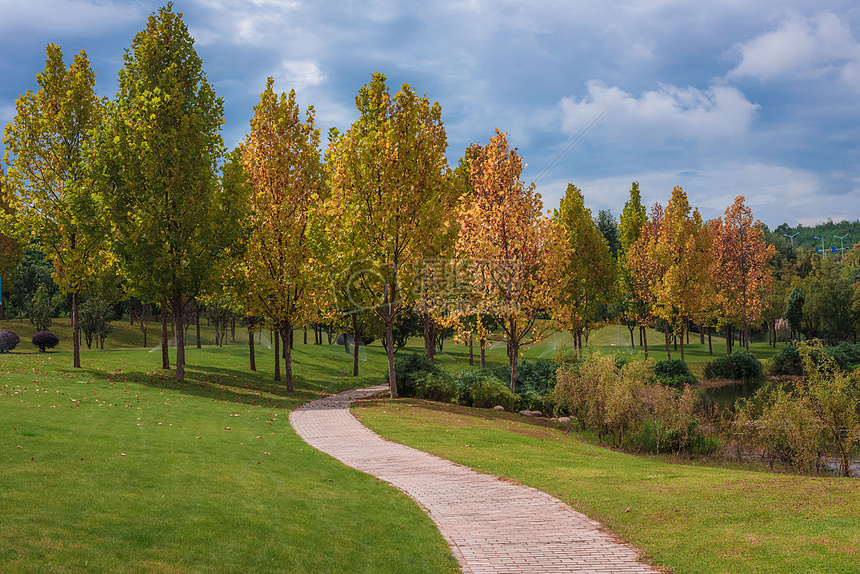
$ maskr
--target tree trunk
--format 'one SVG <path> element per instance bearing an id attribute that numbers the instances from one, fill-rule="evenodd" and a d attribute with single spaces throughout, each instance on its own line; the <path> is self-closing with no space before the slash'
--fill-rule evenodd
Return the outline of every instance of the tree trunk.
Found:
<path id="1" fill-rule="evenodd" d="M 426 359 L 432 361 L 435 355 L 434 336 L 435 338 L 432 319 L 426 309 L 422 314 L 423 325 L 424 329 L 424 354 Z"/>
<path id="2" fill-rule="evenodd" d="M 130 326 L 134 326 L 134 308 L 133 304 L 134 298 L 130 296 L 129 301 L 129 310 L 130 322 Z"/>
<path id="3" fill-rule="evenodd" d="M 201 330 L 199 310 L 195 299 L 195 315 L 196 337 L 196 347 L 201 350 L 202 347 Z"/>
<path id="4" fill-rule="evenodd" d="M 390 398 L 398 398 L 398 394 L 394 364 L 394 357 L 393 348 L 394 344 L 393 337 L 393 316 L 387 316 L 385 319 L 385 334 L 387 346 L 388 370 L 390 393 Z M 389 315 L 393 315 L 393 313 L 389 313 Z"/>
<path id="5" fill-rule="evenodd" d="M 486 339 L 482 337 L 479 339 L 480 349 L 480 366 L 482 369 L 486 368 L 486 360 L 485 349 Z"/>
<path id="6" fill-rule="evenodd" d="M 161 334 L 162 356 L 162 369 L 170 369 L 168 348 L 169 344 L 167 329 L 167 301 L 166 296 L 163 295 L 161 299 Z"/>
<path id="7" fill-rule="evenodd" d="M 640 343 L 644 350 L 645 354 L 645 359 L 648 360 L 648 355 L 647 332 L 647 326 L 640 326 Z"/>
<path id="8" fill-rule="evenodd" d="M 185 351 L 184 347 L 185 343 L 185 331 L 182 324 L 183 318 L 183 298 L 181 293 L 176 293 L 174 297 L 174 315 L 176 343 L 176 381 L 180 383 L 184 382 L 185 355 Z"/>
<path id="9" fill-rule="evenodd" d="M 358 325 L 356 312 L 352 314 L 353 338 L 353 376 L 356 377 L 359 375 L 359 354 L 358 335 L 357 337 L 358 329 Z"/>
<path id="10" fill-rule="evenodd" d="M 308 344 L 308 338 L 307 336 L 308 332 L 307 325 L 306 325 L 304 326 L 303 327 L 303 344 L 306 345 Z"/>
<path id="11" fill-rule="evenodd" d="M 72 293 L 72 300 L 71 319 L 73 335 L 73 364 L 74 368 L 81 368 L 80 359 L 80 333 L 79 310 L 79 295 L 77 291 Z"/>
<path id="12" fill-rule="evenodd" d="M 632 326 L 628 325 L 628 328 L 630 332 L 631 340 L 631 348 L 635 349 L 635 339 L 634 334 L 636 326 L 634 325 Z"/>
<path id="13" fill-rule="evenodd" d="M 704 346 L 704 333 L 705 329 L 704 325 L 700 325 L 699 327 L 700 339 L 700 344 Z"/>
<path id="14" fill-rule="evenodd" d="M 712 339 L 712 328 L 708 326 L 708 340 L 709 354 L 713 356 Z"/>
<path id="15" fill-rule="evenodd" d="M 670 338 L 668 325 L 668 321 L 663 321 L 664 327 L 664 334 L 666 351 L 668 360 L 672 360 L 671 359 Z"/>
<path id="16" fill-rule="evenodd" d="M 292 366 L 291 361 L 292 345 L 288 345 L 284 344 L 285 358 L 285 378 L 287 390 L 289 392 L 294 392 L 294 384 Z M 286 326 L 286 331 L 284 336 L 287 337 L 287 333 L 289 333 L 290 342 L 292 343 L 293 335 L 293 325 L 288 322 Z"/>
<path id="17" fill-rule="evenodd" d="M 680 348 L 681 360 L 685 362 L 685 332 L 684 332 L 686 325 L 686 320 L 681 322 L 682 331 L 679 338 L 681 343 Z M 689 336 L 689 332 L 687 330 L 687 336 Z"/>
<path id="18" fill-rule="evenodd" d="M 279 333 L 277 329 L 275 329 L 272 336 L 274 340 L 274 356 L 275 362 L 274 381 L 281 381 L 280 366 L 281 355 L 279 345 L 280 347 L 280 337 Z"/>
<path id="19" fill-rule="evenodd" d="M 232 342 L 234 345 L 236 341 L 235 338 L 235 317 L 231 318 L 231 336 Z"/>
<path id="20" fill-rule="evenodd" d="M 253 324 L 249 324 L 249 328 L 248 332 L 249 338 L 249 349 L 250 371 L 256 371 L 255 356 L 255 348 L 254 333 L 252 329 Z"/>
<path id="21" fill-rule="evenodd" d="M 469 348 L 469 362 L 470 366 L 474 366 L 473 340 L 473 336 L 471 332 L 469 334 L 468 346 Z"/>

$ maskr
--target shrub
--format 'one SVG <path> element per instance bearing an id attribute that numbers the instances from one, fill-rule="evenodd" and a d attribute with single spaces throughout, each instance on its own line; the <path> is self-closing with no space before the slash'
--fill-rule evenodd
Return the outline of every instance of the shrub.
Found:
<path id="1" fill-rule="evenodd" d="M 616 445 L 622 444 L 625 434 L 635 428 L 638 418 L 637 414 L 638 408 L 636 393 L 645 383 L 647 370 L 644 363 L 640 362 L 629 363 L 619 370 L 616 366 L 614 356 L 595 354 L 584 360 L 578 369 L 568 367 L 558 372 L 553 396 L 556 414 L 568 413 L 584 427 L 596 431 L 600 439 L 611 434 Z"/>
<path id="2" fill-rule="evenodd" d="M 525 362 L 519 363 L 517 368 L 516 389 L 518 395 L 528 391 L 543 393 L 551 389 L 555 386 L 556 378 L 556 373 L 560 366 L 548 361 Z M 511 371 L 509 365 L 501 365 L 487 369 L 492 375 L 501 380 L 510 381 L 510 375 Z"/>
<path id="3" fill-rule="evenodd" d="M 6 353 L 15 349 L 20 342 L 20 338 L 14 331 L 4 330 L 0 332 L 0 353 Z"/>
<path id="4" fill-rule="evenodd" d="M 773 375 L 787 375 L 800 376 L 803 372 L 802 361 L 796 346 L 790 345 L 781 349 L 770 362 L 770 373 Z"/>
<path id="5" fill-rule="evenodd" d="M 511 392 L 508 385 L 504 382 L 493 377 L 488 377 L 478 380 L 470 389 L 471 398 L 473 406 L 488 408 L 498 405 L 503 406 L 506 410 L 511 411 L 515 409 L 519 397 Z"/>
<path id="6" fill-rule="evenodd" d="M 723 379 L 740 380 L 746 382 L 753 382 L 762 380 L 764 377 L 764 373 L 762 365 L 760 361 L 746 350 L 743 349 L 733 352 L 731 356 L 717 358 L 706 365 L 704 371 L 704 377 L 708 379 Z"/>
<path id="7" fill-rule="evenodd" d="M 395 362 L 395 374 L 398 390 L 398 395 L 406 397 L 416 397 L 416 387 L 420 379 L 431 373 L 437 375 L 442 371 L 433 363 L 417 353 L 414 353 L 402 358 L 398 358 Z M 384 383 L 388 383 L 387 373 L 384 377 Z"/>
<path id="8" fill-rule="evenodd" d="M 446 372 L 442 371 L 437 373 L 431 372 L 424 372 L 418 375 L 414 379 L 414 391 L 411 396 L 422 399 L 440 402 L 450 402 L 456 398 L 457 394 L 457 386 L 452 376 Z"/>
<path id="9" fill-rule="evenodd" d="M 654 374 L 660 383 L 667 386 L 679 388 L 685 385 L 694 385 L 698 382 L 694 375 L 690 372 L 689 368 L 685 361 L 678 359 L 659 361 L 654 365 Z"/>
<path id="10" fill-rule="evenodd" d="M 841 370 L 848 370 L 851 364 L 856 364 L 855 358 L 858 353 L 860 345 L 852 345 L 844 342 L 834 347 L 823 347 L 819 345 L 808 345 L 808 352 L 811 363 L 819 366 L 829 358 L 836 367 Z M 798 347 L 791 345 L 782 349 L 771 361 L 770 374 L 775 375 L 789 375 L 800 376 L 804 374 L 803 362 Z"/>
<path id="11" fill-rule="evenodd" d="M 47 331 L 41 331 L 34 334 L 31 339 L 32 343 L 39 348 L 40 352 L 43 352 L 47 349 L 53 348 L 57 346 L 59 342 L 59 338 L 54 333 Z"/>

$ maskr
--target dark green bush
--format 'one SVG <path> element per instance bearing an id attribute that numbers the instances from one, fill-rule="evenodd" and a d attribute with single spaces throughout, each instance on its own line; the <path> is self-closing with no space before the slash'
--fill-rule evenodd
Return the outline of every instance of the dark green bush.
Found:
<path id="1" fill-rule="evenodd" d="M 836 362 L 838 367 L 842 370 L 848 370 L 852 364 L 857 364 L 860 360 L 858 357 L 858 345 L 853 345 L 844 341 L 835 346 L 824 347 L 824 352 L 833 357 Z"/>
<path id="2" fill-rule="evenodd" d="M 754 356 L 744 349 L 733 352 L 730 356 L 724 357 L 720 357 L 710 362 L 705 366 L 704 373 L 704 377 L 708 379 L 728 379 L 749 382 L 761 381 L 764 377 L 764 372 L 761 362 Z"/>
<path id="3" fill-rule="evenodd" d="M 6 353 L 15 349 L 20 342 L 20 338 L 14 331 L 4 330 L 0 332 L 0 353 Z"/>
<path id="4" fill-rule="evenodd" d="M 527 391 L 543 393 L 555 387 L 556 375 L 559 365 L 552 362 L 545 361 L 528 362 L 524 361 L 518 364 L 516 382 L 516 390 L 517 394 L 522 394 Z M 501 365 L 487 369 L 491 374 L 501 380 L 510 381 L 510 375 L 511 371 L 509 365 Z"/>
<path id="5" fill-rule="evenodd" d="M 433 374 L 438 375 L 441 371 L 438 367 L 421 355 L 415 353 L 395 360 L 395 374 L 398 390 L 398 395 L 406 397 L 416 397 L 417 386 L 420 380 L 426 377 L 427 374 Z M 384 377 L 384 383 L 388 383 L 387 373 Z"/>
<path id="6" fill-rule="evenodd" d="M 499 405 L 503 406 L 506 410 L 510 411 L 514 410 L 518 400 L 518 396 L 510 392 L 509 387 L 506 383 L 493 377 L 489 377 L 478 381 L 472 386 L 470 390 L 472 405 L 476 407 L 490 408 Z"/>
<path id="7" fill-rule="evenodd" d="M 453 377 L 447 372 L 442 371 L 437 373 L 429 372 L 425 372 L 414 379 L 414 394 L 410 395 L 417 398 L 439 402 L 451 402 L 457 398 L 457 386 Z"/>
<path id="8" fill-rule="evenodd" d="M 837 367 L 841 370 L 848 370 L 851 366 L 859 363 L 860 345 L 852 345 L 843 341 L 838 346 L 830 347 L 810 347 L 810 356 L 815 365 L 820 365 L 824 353 L 834 359 Z M 770 374 L 775 375 L 790 375 L 799 376 L 803 375 L 803 368 L 800 354 L 795 346 L 790 345 L 783 348 L 771 361 Z"/>
<path id="9" fill-rule="evenodd" d="M 31 339 L 32 343 L 39 348 L 40 352 L 43 352 L 47 349 L 53 348 L 57 346 L 59 342 L 59 338 L 54 333 L 47 331 L 41 331 L 34 334 Z"/>
<path id="10" fill-rule="evenodd" d="M 773 375 L 791 375 L 798 376 L 802 375 L 803 371 L 801 356 L 795 346 L 791 345 L 783 347 L 771 361 L 770 366 L 770 373 Z"/>
<path id="11" fill-rule="evenodd" d="M 694 385 L 698 383 L 697 379 L 690 371 L 688 366 L 685 361 L 678 359 L 659 361 L 655 364 L 654 370 L 654 374 L 657 380 L 662 384 L 672 387 L 680 388 L 686 385 Z"/>

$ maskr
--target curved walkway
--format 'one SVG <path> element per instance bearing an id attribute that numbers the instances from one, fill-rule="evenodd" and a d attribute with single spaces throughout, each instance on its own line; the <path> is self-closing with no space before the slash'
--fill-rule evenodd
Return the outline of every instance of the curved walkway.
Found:
<path id="1" fill-rule="evenodd" d="M 529 487 L 507 483 L 491 475 L 483 474 L 423 452 L 383 439 L 361 424 L 349 412 L 350 402 L 387 390 L 385 385 L 347 391 L 308 403 L 291 412 L 290 421 L 299 436 L 310 445 L 338 459 L 347 465 L 377 477 L 404 491 L 421 505 L 435 522 L 465 572 L 472 573 L 588 572 L 593 573 L 654 573 L 650 567 L 637 561 L 635 548 L 615 542 L 610 535 L 600 530 L 600 524 L 575 511 L 554 497 Z"/>

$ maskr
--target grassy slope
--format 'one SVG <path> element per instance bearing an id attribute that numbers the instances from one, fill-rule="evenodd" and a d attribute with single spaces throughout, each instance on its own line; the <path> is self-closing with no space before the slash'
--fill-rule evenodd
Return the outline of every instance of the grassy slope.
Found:
<path id="1" fill-rule="evenodd" d="M 288 410 L 320 394 L 367 383 L 347 376 L 348 359 L 340 347 L 298 347 L 294 355 L 299 376 L 297 393 L 289 395 L 271 381 L 272 353 L 264 348 L 258 353 L 258 365 L 268 373 L 247 372 L 247 347 L 188 349 L 187 383 L 178 387 L 172 380 L 173 373 L 160 370 L 160 354 L 137 350 L 84 353 L 83 370 L 70 369 L 70 352 L 0 355 L 0 569 L 5 572 L 177 572 L 456 572 L 456 563 L 429 518 L 405 495 L 306 446 L 289 427 Z M 383 372 L 384 358 L 372 351 L 361 367 L 373 377 Z"/>
<path id="2" fill-rule="evenodd" d="M 361 403 L 352 409 L 362 422 L 387 438 L 486 472 L 521 482 L 551 494 L 602 523 L 642 549 L 653 562 L 676 573 L 774 573 L 791 572 L 850 573 L 860 572 L 860 483 L 857 479 L 815 478 L 689 465 L 669 464 L 658 458 L 631 456 L 591 446 L 547 422 L 524 419 L 518 415 L 403 399 Z"/>

